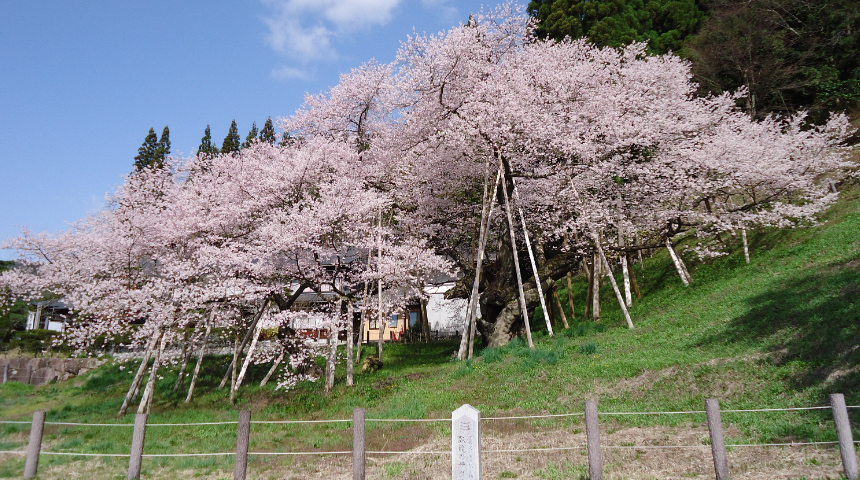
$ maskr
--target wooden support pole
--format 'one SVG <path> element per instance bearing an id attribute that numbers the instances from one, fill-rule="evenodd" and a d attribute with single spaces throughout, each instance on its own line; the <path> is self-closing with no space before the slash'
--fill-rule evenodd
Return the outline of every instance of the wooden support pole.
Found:
<path id="1" fill-rule="evenodd" d="M 710 436 L 715 471 L 717 480 L 726 480 L 730 479 L 726 451 L 724 440 L 724 436 L 718 399 L 706 399 L 706 410 L 707 420 Z"/>
<path id="2" fill-rule="evenodd" d="M 346 354 L 346 382 L 347 386 L 353 386 L 353 349 L 354 345 L 353 340 L 354 329 L 353 322 L 354 318 L 353 303 L 352 298 L 347 298 L 347 331 Z"/>
<path id="3" fill-rule="evenodd" d="M 26 479 L 32 478 L 36 475 L 37 471 L 41 447 L 46 412 L 42 410 L 34 412 L 30 431 L 29 442 L 26 457 L 25 469 L 23 478 Z"/>
<path id="4" fill-rule="evenodd" d="M 3 377 L 2 383 L 7 383 L 8 379 L 8 374 L 9 366 L 7 362 L 4 366 Z"/>
<path id="5" fill-rule="evenodd" d="M 365 480 L 365 408 L 354 408 L 353 413 L 353 480 Z"/>
<path id="6" fill-rule="evenodd" d="M 589 476 L 589 480 L 602 480 L 602 464 L 599 433 L 599 425 L 597 411 L 597 404 L 593 401 L 585 401 L 585 415 Z"/>
<path id="7" fill-rule="evenodd" d="M 135 419 L 128 473 L 127 480 L 139 480 L 141 472 L 142 461 L 142 457 L 144 446 L 146 426 L 148 414 L 144 413 L 137 413 Z"/>
<path id="8" fill-rule="evenodd" d="M 235 460 L 234 467 L 234 480 L 245 480 L 246 476 L 249 444 L 251 411 L 245 410 L 241 410 L 239 414 L 237 433 L 237 439 Z"/>
<path id="9" fill-rule="evenodd" d="M 834 418 L 840 450 L 841 457 L 844 469 L 845 475 L 848 480 L 858 480 L 858 464 L 854 446 L 853 438 L 845 401 L 843 394 L 838 393 L 829 395 Z"/>
<path id="10" fill-rule="evenodd" d="M 530 349 L 534 348 L 528 316 L 527 305 L 524 293 L 516 243 L 516 239 L 510 203 L 505 181 L 504 171 L 500 168 L 503 183 L 502 189 L 504 200 L 504 207 L 508 223 L 515 272 L 517 283 L 522 316 L 528 345 Z M 500 160 L 501 166 L 501 155 L 497 150 Z"/>
<path id="11" fill-rule="evenodd" d="M 516 183 L 512 176 L 511 180 L 513 187 L 514 198 L 518 203 L 517 207 L 522 226 L 526 246 L 533 272 L 536 286 L 547 328 L 548 336 L 553 336 L 553 331 L 550 318 L 544 297 L 536 263 L 531 245 L 528 232 L 521 207 L 519 204 L 520 200 Z"/>
<path id="12" fill-rule="evenodd" d="M 606 272 L 614 291 L 618 302 L 627 324 L 628 328 L 633 329 L 634 325 L 624 302 L 624 300 L 615 280 L 605 255 L 599 242 L 599 238 L 595 236 L 594 240 L 601 260 L 607 271 Z"/>

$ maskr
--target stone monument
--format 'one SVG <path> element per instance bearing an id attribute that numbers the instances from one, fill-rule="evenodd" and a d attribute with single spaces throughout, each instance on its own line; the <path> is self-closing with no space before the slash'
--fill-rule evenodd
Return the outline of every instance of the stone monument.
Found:
<path id="1" fill-rule="evenodd" d="M 480 416 L 480 412 L 466 403 L 452 413 L 452 480 L 481 480 L 481 475 Z"/>

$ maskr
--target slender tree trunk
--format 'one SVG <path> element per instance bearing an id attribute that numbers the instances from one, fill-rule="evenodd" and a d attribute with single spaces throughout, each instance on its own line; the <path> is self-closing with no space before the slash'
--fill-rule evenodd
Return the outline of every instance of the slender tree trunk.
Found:
<path id="1" fill-rule="evenodd" d="M 173 390 L 173 392 L 177 392 L 184 385 L 185 373 L 190 356 L 193 351 L 193 342 L 197 332 L 196 326 L 195 330 L 191 336 L 191 338 L 184 338 L 183 349 L 183 358 Z"/>
<path id="2" fill-rule="evenodd" d="M 566 275 L 567 283 L 568 301 L 571 313 L 571 321 L 575 321 L 576 318 L 575 313 L 574 303 L 572 291 L 572 275 L 569 270 Z"/>
<path id="3" fill-rule="evenodd" d="M 352 299 L 347 298 L 347 331 L 346 354 L 346 382 L 347 386 L 353 386 L 353 339 L 354 331 L 353 323 L 354 315 Z"/>
<path id="4" fill-rule="evenodd" d="M 329 330 L 328 338 L 329 350 L 327 357 L 326 366 L 325 391 L 329 392 L 332 390 L 334 383 L 336 360 L 336 355 L 339 327 L 343 299 L 339 297 L 336 303 L 334 315 L 334 321 Z"/>
<path id="5" fill-rule="evenodd" d="M 595 241 L 600 257 L 607 271 L 607 275 L 615 293 L 618 302 L 627 323 L 629 329 L 633 329 L 634 327 L 633 323 L 628 311 L 621 293 L 618 287 L 602 248 L 599 242 L 599 238 L 595 236 Z"/>
<path id="6" fill-rule="evenodd" d="M 140 366 L 135 376 L 117 416 L 121 416 L 125 414 L 141 383 L 150 359 L 155 348 L 164 332 L 159 330 L 157 334 L 151 339 L 146 349 Z"/>
<path id="7" fill-rule="evenodd" d="M 636 277 L 633 269 L 629 268 L 630 279 L 637 299 L 641 299 L 641 295 Z M 627 255 L 628 261 L 628 265 L 632 265 L 629 254 Z"/>
<path id="8" fill-rule="evenodd" d="M 218 390 L 223 389 L 227 382 L 228 378 L 235 378 L 236 362 L 237 364 L 239 356 L 247 344 L 256 328 L 256 326 L 264 312 L 268 307 L 271 297 L 267 296 L 264 300 L 260 308 L 257 312 L 248 326 L 248 329 L 240 345 L 237 346 L 233 359 L 219 385 Z M 294 294 L 288 303 L 291 305 L 299 295 Z M 304 285 L 300 287 L 297 293 L 299 293 L 304 290 L 305 286 Z M 237 332 L 237 340 L 238 338 L 238 330 Z"/>
<path id="9" fill-rule="evenodd" d="M 592 292 L 592 320 L 596 322 L 600 322 L 600 289 L 602 277 L 604 273 L 604 266 L 597 252 L 594 253 L 593 268 L 593 285 L 591 290 Z"/>
<path id="10" fill-rule="evenodd" d="M 554 285 L 551 291 L 553 299 L 560 314 L 563 324 L 564 328 L 569 328 L 569 324 L 560 299 L 556 288 Z"/>
<path id="11" fill-rule="evenodd" d="M 632 300 L 630 276 L 627 255 L 622 252 L 620 256 L 620 262 L 622 271 L 625 301 L 627 307 L 632 307 Z M 623 233 L 619 229 L 618 238 L 619 246 L 623 248 L 627 246 L 625 240 Z"/>
<path id="12" fill-rule="evenodd" d="M 502 189 L 505 205 L 505 211 L 509 227 L 509 231 L 513 258 L 514 263 L 519 295 L 522 316 L 526 333 L 527 341 L 529 348 L 534 348 L 528 316 L 527 304 L 525 298 L 517 251 L 514 227 L 509 199 L 507 189 L 504 185 Z M 502 180 L 504 181 L 505 174 L 502 170 Z M 501 164 L 501 155 L 497 149 L 496 153 L 499 155 Z"/>
<path id="13" fill-rule="evenodd" d="M 203 342 L 198 355 L 198 359 L 193 373 L 185 403 L 189 403 L 193 395 L 194 390 L 208 345 L 208 340 L 211 332 L 212 324 L 214 320 L 215 313 L 214 309 L 207 324 Z"/>
<path id="14" fill-rule="evenodd" d="M 268 382 L 276 370 L 279 365 L 283 360 L 286 353 L 286 349 L 282 349 L 278 357 L 274 361 L 272 366 L 260 384 L 261 387 L 265 386 Z"/>
<path id="15" fill-rule="evenodd" d="M 687 275 L 679 257 L 673 247 L 668 237 L 665 240 L 666 246 L 671 258 L 682 281 L 685 286 L 689 286 L 690 280 Z"/>
<path id="16" fill-rule="evenodd" d="M 240 373 L 239 373 L 234 386 L 234 390 L 237 390 L 242 384 L 260 336 L 263 324 L 263 321 L 258 321 L 253 334 L 252 340 L 242 366 Z M 267 307 L 269 302 L 264 302 Z"/>
<path id="17" fill-rule="evenodd" d="M 158 350 L 156 354 L 147 384 L 141 399 L 137 413 L 150 413 L 155 383 L 157 379 L 157 375 L 166 342 L 166 335 L 162 334 Z"/>
<path id="18" fill-rule="evenodd" d="M 741 231 L 742 233 L 743 249 L 744 253 L 745 261 L 748 265 L 750 262 L 750 258 L 747 239 L 746 229 L 742 227 Z"/>
<path id="19" fill-rule="evenodd" d="M 234 403 L 235 395 L 235 387 L 237 374 L 238 358 L 240 350 L 239 349 L 239 334 L 240 333 L 236 332 L 234 342 L 234 353 L 230 371 L 231 372 L 230 385 L 230 390 L 229 401 L 231 405 Z"/>
<path id="20" fill-rule="evenodd" d="M 587 319 L 590 313 L 592 313 L 590 309 L 593 302 L 593 293 L 595 270 L 596 266 L 593 261 L 589 267 L 589 262 L 584 262 L 584 265 L 588 279 L 587 291 L 586 296 L 584 318 Z"/>
<path id="21" fill-rule="evenodd" d="M 383 313 L 383 284 L 381 276 L 382 256 L 382 237 L 380 232 L 379 240 L 378 259 L 378 263 L 380 271 L 380 277 L 378 281 L 378 319 L 379 323 L 378 338 L 378 359 L 382 362 L 383 356 L 383 349 L 385 325 Z M 382 213 L 380 209 L 379 218 L 379 226 L 382 227 Z"/>
<path id="22" fill-rule="evenodd" d="M 362 347 L 364 340 L 364 333 L 365 325 L 368 325 L 368 331 L 370 330 L 367 318 L 368 312 L 368 299 L 370 292 L 369 282 L 365 282 L 362 300 L 362 310 L 360 316 L 360 322 L 356 347 L 355 363 L 358 364 L 360 362 L 362 353 Z M 372 255 L 372 249 L 369 249 L 368 254 L 368 258 L 366 271 L 370 270 Z"/>
<path id="23" fill-rule="evenodd" d="M 382 301 L 383 286 L 381 278 L 378 282 L 378 311 L 377 316 L 379 324 L 378 326 L 377 355 L 378 359 L 382 361 L 383 348 L 385 327 L 387 322 L 385 320 L 383 312 L 383 299 Z"/>

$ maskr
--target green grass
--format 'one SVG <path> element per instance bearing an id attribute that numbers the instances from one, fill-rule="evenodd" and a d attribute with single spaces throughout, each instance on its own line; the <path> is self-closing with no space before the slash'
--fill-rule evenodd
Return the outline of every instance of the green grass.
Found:
<path id="1" fill-rule="evenodd" d="M 344 386 L 345 372 L 338 368 L 336 389 L 327 395 L 319 382 L 302 384 L 288 394 L 258 385 L 268 366 L 252 367 L 235 406 L 227 404 L 227 390 L 215 390 L 228 359 L 207 356 L 194 401 L 184 404 L 184 392 L 171 392 L 176 373 L 169 370 L 159 383 L 150 423 L 235 421 L 238 409 L 251 409 L 254 419 L 350 419 L 353 407 L 366 407 L 368 418 L 444 418 L 465 402 L 479 408 L 485 417 L 507 414 L 582 412 L 584 399 L 597 399 L 600 411 L 703 410 L 705 398 L 719 398 L 723 409 L 774 408 L 827 404 L 827 393 L 843 392 L 849 405 L 860 405 L 860 202 L 857 189 L 843 192 L 841 201 L 824 216 L 821 227 L 749 232 L 752 264 L 745 264 L 737 239 L 729 245 L 728 256 L 701 263 L 684 254 L 695 280 L 689 288 L 683 287 L 664 251 L 658 252 L 635 270 L 643 296 L 630 310 L 636 329 L 627 330 L 609 285 L 602 287 L 602 319 L 599 325 L 583 321 L 585 279 L 576 276 L 572 291 L 577 310 L 570 330 L 557 326 L 553 338 L 536 331 L 534 351 L 518 339 L 503 348 L 483 349 L 478 344 L 474 361 L 451 362 L 457 342 L 385 346 L 384 368 L 372 374 L 357 375 L 355 387 Z M 0 420 L 28 419 L 35 409 L 47 409 L 49 421 L 133 423 L 133 415 L 115 419 L 135 366 L 106 365 L 89 374 L 79 387 L 72 381 L 39 387 L 11 383 L 0 386 Z M 831 413 L 824 411 L 723 414 L 723 421 L 738 428 L 741 436 L 728 441 L 834 441 Z M 253 425 L 251 451 L 318 450 L 350 448 L 350 423 L 303 425 Z M 146 453 L 232 451 L 235 447 L 235 426 L 151 427 L 147 433 Z M 46 448 L 123 454 L 130 444 L 130 427 L 48 427 L 45 434 Z M 447 424 L 367 423 L 369 448 L 408 448 L 435 437 L 451 435 Z M 611 426 L 681 425 L 705 420 L 701 415 L 602 417 Z M 216 471 L 231 469 L 232 458 L 186 460 L 160 459 L 146 463 Z M 23 448 L 28 426 L 1 425 L 0 442 L 4 449 Z M 545 478 L 576 474 L 579 465 L 555 465 L 542 471 Z M 0 477 L 18 475 L 23 464 L 19 458 L 0 461 Z M 540 428 L 569 427 L 578 419 L 542 421 Z M 43 457 L 44 465 L 74 461 L 66 457 Z M 567 307 L 566 282 L 560 282 L 562 303 Z M 853 420 L 860 426 L 860 410 L 851 410 Z M 282 460 L 259 458 L 257 464 Z"/>

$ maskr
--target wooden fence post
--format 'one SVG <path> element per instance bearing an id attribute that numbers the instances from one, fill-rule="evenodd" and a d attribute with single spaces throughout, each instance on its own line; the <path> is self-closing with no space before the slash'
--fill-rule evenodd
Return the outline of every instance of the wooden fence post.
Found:
<path id="1" fill-rule="evenodd" d="M 141 472 L 142 460 L 144 445 L 146 426 L 148 414 L 144 413 L 139 413 L 135 415 L 135 419 L 128 473 L 127 480 L 139 480 Z"/>
<path id="2" fill-rule="evenodd" d="M 858 464 L 853 441 L 853 437 L 850 424 L 845 401 L 843 393 L 830 394 L 830 401 L 833 413 L 844 471 L 848 480 L 858 480 Z"/>
<path id="3" fill-rule="evenodd" d="M 247 469 L 247 460 L 249 445 L 251 411 L 244 410 L 239 412 L 238 428 L 237 433 L 237 442 L 234 469 L 234 480 L 245 480 Z"/>
<path id="4" fill-rule="evenodd" d="M 41 410 L 33 413 L 33 418 L 30 431 L 29 442 L 26 457 L 25 469 L 23 478 L 28 479 L 34 477 L 37 471 L 42 439 L 46 412 Z"/>
<path id="5" fill-rule="evenodd" d="M 716 476 L 716 480 L 727 480 L 730 478 L 727 460 L 719 403 L 717 399 L 706 399 L 706 412 Z"/>
<path id="6" fill-rule="evenodd" d="M 602 464 L 599 433 L 599 425 L 597 411 L 597 404 L 593 401 L 585 401 L 585 416 L 589 475 L 589 480 L 602 480 Z"/>
<path id="7" fill-rule="evenodd" d="M 354 408 L 353 413 L 353 480 L 365 480 L 365 409 L 361 408 Z"/>

